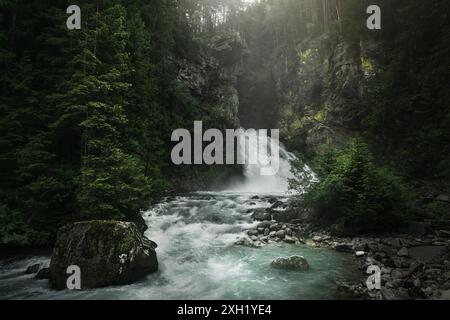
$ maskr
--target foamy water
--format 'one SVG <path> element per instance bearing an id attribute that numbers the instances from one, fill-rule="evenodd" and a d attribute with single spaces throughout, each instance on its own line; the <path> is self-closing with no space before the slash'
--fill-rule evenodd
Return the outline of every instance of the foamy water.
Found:
<path id="1" fill-rule="evenodd" d="M 269 199 L 276 195 L 278 199 L 285 202 L 289 200 L 288 179 L 293 178 L 289 161 L 295 158 L 280 145 L 280 169 L 276 176 L 261 176 L 258 165 L 246 166 L 244 171 L 245 179 L 243 183 L 231 186 L 228 191 L 191 193 L 165 199 L 145 212 L 143 216 L 149 228 L 146 232 L 146 236 L 158 244 L 157 253 L 159 264 L 159 271 L 148 276 L 135 284 L 74 292 L 69 290 L 61 291 L 49 290 L 47 280 L 35 280 L 32 275 L 22 274 L 26 267 L 36 262 L 48 263 L 49 257 L 33 257 L 16 261 L 0 261 L 0 299 L 216 299 L 331 299 L 336 297 L 335 281 L 349 279 L 358 274 L 356 263 L 351 255 L 328 250 L 311 248 L 306 246 L 282 243 L 268 245 L 259 249 L 236 246 L 234 242 L 257 224 L 250 218 L 254 209 L 269 208 Z M 287 272 L 270 268 L 270 262 L 277 258 L 292 255 L 303 255 L 309 262 L 311 270 L 303 272 Z M 257 148 L 251 148 L 249 152 L 259 152 Z"/>

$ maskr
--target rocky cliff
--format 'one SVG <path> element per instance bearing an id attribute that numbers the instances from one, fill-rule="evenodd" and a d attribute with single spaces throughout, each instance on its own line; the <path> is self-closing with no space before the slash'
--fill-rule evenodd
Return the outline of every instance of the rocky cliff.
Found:
<path id="1" fill-rule="evenodd" d="M 239 115 L 239 97 L 237 89 L 237 84 L 238 78 L 242 70 L 242 63 L 246 50 L 246 45 L 238 33 L 218 32 L 214 36 L 196 39 L 200 53 L 196 59 L 176 61 L 179 70 L 178 79 L 187 85 L 192 95 L 198 99 L 202 105 L 207 110 L 206 114 L 212 114 L 219 119 L 224 121 L 228 127 L 234 128 L 240 126 Z"/>
<path id="2" fill-rule="evenodd" d="M 312 155 L 319 151 L 322 146 L 330 144 L 336 145 L 345 144 L 355 131 L 358 131 L 363 111 L 364 99 L 364 80 L 371 75 L 364 69 L 365 53 L 360 42 L 341 41 L 332 38 L 325 34 L 317 38 L 305 40 L 295 47 L 296 56 L 289 60 L 285 57 L 280 57 L 280 61 L 284 59 L 291 62 L 288 69 L 274 63 L 273 73 L 277 79 L 278 94 L 281 98 L 278 106 L 279 112 L 279 125 L 282 130 L 283 138 L 290 143 L 292 148 L 302 151 L 308 155 Z"/>

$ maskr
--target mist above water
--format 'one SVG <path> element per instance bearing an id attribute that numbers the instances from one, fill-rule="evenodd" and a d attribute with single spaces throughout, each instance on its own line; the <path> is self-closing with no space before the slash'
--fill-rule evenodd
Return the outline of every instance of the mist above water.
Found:
<path id="1" fill-rule="evenodd" d="M 247 236 L 247 231 L 258 224 L 252 220 L 253 210 L 269 208 L 274 195 L 281 202 L 289 201 L 288 180 L 293 178 L 290 162 L 296 158 L 280 144 L 279 149 L 279 170 L 275 176 L 261 176 L 261 164 L 248 165 L 244 167 L 245 180 L 241 183 L 230 186 L 228 190 L 220 192 L 199 192 L 167 198 L 145 212 L 143 216 L 148 226 L 146 236 L 158 244 L 157 253 L 159 264 L 159 271 L 131 285 L 79 291 L 64 290 L 60 291 L 49 290 L 47 280 L 35 280 L 32 275 L 22 274 L 25 268 L 36 261 L 48 263 L 49 257 L 37 257 L 12 263 L 0 262 L 0 298 L 11 299 L 25 298 L 30 299 L 247 299 L 251 300 L 266 299 L 331 299 L 336 297 L 335 280 L 345 280 L 355 276 L 357 268 L 352 256 L 329 250 L 312 248 L 305 245 L 282 243 L 270 244 L 258 249 L 234 245 L 237 239 Z M 303 255 L 308 261 L 312 269 L 304 272 L 288 272 L 271 268 L 270 264 L 275 258 L 293 255 Z M 264 152 L 264 148 L 253 145 L 248 150 L 251 155 L 261 157 L 261 163 L 266 163 L 274 155 Z M 268 150 L 275 150 L 275 141 L 268 139 Z"/>
<path id="2" fill-rule="evenodd" d="M 291 194 L 294 192 L 289 189 L 289 179 L 296 179 L 292 172 L 291 162 L 296 160 L 296 156 L 292 153 L 287 151 L 283 144 L 271 137 L 267 137 L 264 139 L 258 139 L 257 132 L 247 131 L 247 136 L 250 136 L 250 141 L 257 141 L 257 143 L 247 143 L 244 147 L 242 142 L 244 139 L 240 136 L 239 151 L 240 155 L 245 159 L 245 163 L 243 172 L 244 176 L 244 181 L 230 185 L 226 190 L 237 192 L 268 194 Z M 262 170 L 276 163 L 275 169 L 278 169 L 274 175 L 263 175 Z M 310 168 L 306 164 L 304 170 L 314 176 Z M 252 165 L 250 159 L 258 159 L 257 163 Z"/>

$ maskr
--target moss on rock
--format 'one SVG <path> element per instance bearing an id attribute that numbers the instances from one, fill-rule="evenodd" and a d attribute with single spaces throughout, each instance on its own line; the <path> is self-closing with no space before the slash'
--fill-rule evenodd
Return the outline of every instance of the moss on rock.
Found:
<path id="1" fill-rule="evenodd" d="M 96 220 L 96 221 L 77 222 L 60 228 L 54 249 L 50 266 L 50 286 L 57 289 L 65 289 L 67 276 L 66 271 L 68 266 L 73 265 L 79 266 L 81 270 L 81 288 L 91 288 L 122 284 L 129 284 L 149 273 L 156 272 L 158 265 L 155 249 L 157 244 L 142 236 L 135 225 L 129 222 Z"/>

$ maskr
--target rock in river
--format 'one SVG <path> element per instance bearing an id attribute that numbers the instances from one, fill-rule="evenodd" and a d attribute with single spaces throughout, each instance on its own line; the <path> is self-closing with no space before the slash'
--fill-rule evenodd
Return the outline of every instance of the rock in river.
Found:
<path id="1" fill-rule="evenodd" d="M 42 264 L 41 263 L 38 263 L 28 266 L 25 272 L 25 274 L 36 274 L 41 268 Z"/>
<path id="2" fill-rule="evenodd" d="M 69 275 L 65 273 L 70 265 L 79 266 L 81 274 L 81 289 L 129 284 L 150 273 L 157 271 L 158 265 L 155 249 L 156 244 L 142 235 L 134 223 L 115 221 L 89 221 L 70 224 L 59 229 L 50 265 L 50 287 L 57 289 L 66 289 L 66 282 Z"/>
<path id="3" fill-rule="evenodd" d="M 353 249 L 351 245 L 344 243 L 340 243 L 335 246 L 335 250 L 339 252 L 353 253 Z"/>
<path id="4" fill-rule="evenodd" d="M 402 247 L 397 253 L 398 256 L 401 257 L 408 257 L 409 255 L 408 249 L 406 247 Z"/>
<path id="5" fill-rule="evenodd" d="M 290 236 L 287 236 L 282 240 L 287 243 L 294 244 L 296 242 L 295 238 Z"/>
<path id="6" fill-rule="evenodd" d="M 356 251 L 355 253 L 356 257 L 361 257 L 365 256 L 365 252 L 363 251 Z"/>
<path id="7" fill-rule="evenodd" d="M 48 267 L 44 267 L 37 272 L 35 276 L 35 279 L 41 280 L 42 279 L 49 279 L 50 275 L 49 273 L 49 269 Z"/>
<path id="8" fill-rule="evenodd" d="M 304 271 L 309 269 L 309 265 L 306 259 L 302 256 L 290 256 L 292 257 L 282 258 L 277 258 L 276 260 L 272 261 L 271 265 L 273 268 L 285 270 L 300 270 Z"/>
<path id="9" fill-rule="evenodd" d="M 262 209 L 257 209 L 253 212 L 252 217 L 255 221 L 264 221 L 271 220 L 272 218 L 271 214 L 264 209 L 260 208 Z"/>
<path id="10" fill-rule="evenodd" d="M 264 222 L 260 222 L 257 226 L 257 228 L 269 228 L 272 223 L 273 222 L 267 221 L 262 221 Z"/>
<path id="11" fill-rule="evenodd" d="M 280 230 L 278 231 L 277 231 L 275 235 L 276 235 L 277 238 L 284 239 L 285 237 L 285 232 L 284 230 Z"/>

